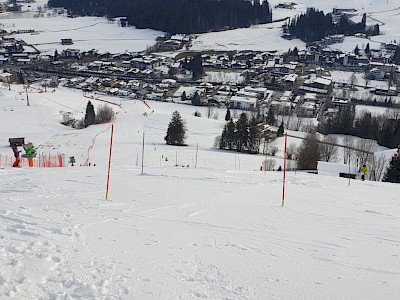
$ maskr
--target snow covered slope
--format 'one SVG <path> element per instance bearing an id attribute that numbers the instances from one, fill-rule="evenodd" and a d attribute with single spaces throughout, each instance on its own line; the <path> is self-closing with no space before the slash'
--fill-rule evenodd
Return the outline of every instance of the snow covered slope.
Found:
<path id="1" fill-rule="evenodd" d="M 78 166 L 52 169 L 27 168 L 15 169 L 8 167 L 0 170 L 0 299 L 7 299 L 244 299 L 395 299 L 399 293 L 400 261 L 399 251 L 400 221 L 399 185 L 371 182 L 351 181 L 351 185 L 344 179 L 294 172 L 288 174 L 285 207 L 281 207 L 282 172 L 258 172 L 263 156 L 219 151 L 212 148 L 213 138 L 222 131 L 224 110 L 219 111 L 219 120 L 205 118 L 205 110 L 201 110 L 202 118 L 193 117 L 195 107 L 168 103 L 148 102 L 151 110 L 140 101 L 112 100 L 122 105 L 116 118 L 109 198 L 105 201 L 105 193 L 111 124 L 96 125 L 80 131 L 60 125 L 60 110 L 70 111 L 80 118 L 88 100 L 78 91 L 59 89 L 45 93 L 29 93 L 29 108 L 20 87 L 12 86 L 11 91 L 4 89 L 0 100 L 6 109 L 0 111 L 0 155 L 12 154 L 7 142 L 10 135 L 26 136 L 44 152 L 60 152 L 77 157 Z M 188 147 L 166 146 L 163 140 L 171 113 L 177 109 L 188 124 Z M 144 174 L 140 175 L 141 145 L 144 130 L 145 136 Z M 78 165 L 88 159 L 97 166 L 83 167 Z M 194 169 L 197 143 L 199 147 L 197 169 Z M 96 107 L 100 102 L 95 97 L 91 100 Z"/>

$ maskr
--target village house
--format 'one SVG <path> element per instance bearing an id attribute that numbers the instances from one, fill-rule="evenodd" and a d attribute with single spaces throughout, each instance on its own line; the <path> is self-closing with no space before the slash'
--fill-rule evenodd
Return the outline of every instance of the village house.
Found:
<path id="1" fill-rule="evenodd" d="M 298 74 L 288 74 L 286 75 L 282 78 L 282 79 L 285 84 L 292 86 L 297 82 Z"/>
<path id="2" fill-rule="evenodd" d="M 327 95 L 329 93 L 332 86 L 332 79 L 323 77 L 319 77 L 315 78 L 306 80 L 302 86 L 300 86 L 300 90 L 302 90 L 306 92 L 310 92 L 315 93 Z"/>
<path id="3" fill-rule="evenodd" d="M 197 88 L 199 87 L 187 86 L 180 86 L 173 94 L 172 98 L 174 102 L 184 102 L 188 104 L 190 104 L 192 99 L 196 93 L 201 97 L 199 98 L 204 98 L 205 96 L 205 89 Z M 185 94 L 186 96 L 186 100 L 182 100 L 182 95 Z"/>
<path id="4" fill-rule="evenodd" d="M 344 41 L 345 36 L 343 35 L 332 35 L 327 37 L 326 37 L 321 40 L 321 41 L 315 43 L 319 46 L 324 47 L 334 44 L 339 43 L 343 43 Z"/>
<path id="5" fill-rule="evenodd" d="M 272 74 L 277 75 L 281 75 L 294 74 L 296 70 L 297 66 L 297 64 L 275 64 L 272 71 Z"/>
<path id="6" fill-rule="evenodd" d="M 369 62 L 369 68 L 373 69 L 377 69 L 382 71 L 385 73 L 391 73 L 396 71 L 397 65 L 388 63 L 374 62 Z"/>
<path id="7" fill-rule="evenodd" d="M 270 106 L 271 107 L 273 108 L 276 113 L 283 115 L 290 115 L 295 105 L 289 101 L 284 101 L 280 99 L 276 100 L 271 101 Z"/>
<path id="8" fill-rule="evenodd" d="M 80 50 L 78 49 L 66 49 L 62 51 L 60 55 L 62 58 L 71 59 L 79 59 L 80 57 Z"/>
<path id="9" fill-rule="evenodd" d="M 156 67 L 161 65 L 161 60 L 158 58 L 151 56 L 138 56 L 133 58 L 132 58 L 130 62 L 132 67 L 137 68 L 141 70 L 145 70 L 152 69 Z"/>
<path id="10" fill-rule="evenodd" d="M 243 88 L 243 90 L 244 92 L 255 93 L 257 94 L 257 98 L 261 100 L 265 99 L 268 95 L 269 94 L 269 90 L 267 88 L 259 87 L 255 87 L 247 86 Z"/>
<path id="11" fill-rule="evenodd" d="M 247 97 L 243 95 L 244 96 L 234 95 L 236 96 L 232 96 L 229 100 L 229 108 L 236 109 L 250 110 L 252 111 L 256 109 L 257 101 L 257 99 L 253 97 Z"/>
<path id="12" fill-rule="evenodd" d="M 7 72 L 4 72 L 0 73 L 0 78 L 1 82 L 10 84 L 12 81 L 12 74 Z"/>
<path id="13" fill-rule="evenodd" d="M 61 39 L 61 44 L 64 45 L 72 45 L 73 43 L 72 39 L 70 38 L 63 38 L 65 39 Z"/>
<path id="14" fill-rule="evenodd" d="M 336 108 L 337 109 L 349 106 L 350 100 L 341 98 L 333 97 L 331 101 L 332 108 Z"/>
<path id="15" fill-rule="evenodd" d="M 385 76 L 385 72 L 382 70 L 378 68 L 372 68 L 372 69 L 368 71 L 367 75 L 368 79 L 375 80 L 384 80 Z"/>
<path id="16" fill-rule="evenodd" d="M 318 106 L 317 105 L 316 103 L 310 101 L 306 101 L 300 106 L 300 110 L 299 111 L 298 116 L 307 117 L 314 117 L 317 111 Z"/>
<path id="17" fill-rule="evenodd" d="M 133 55 L 129 53 L 125 52 L 125 53 L 116 54 L 112 56 L 112 59 L 117 60 L 131 60 L 133 57 Z"/>

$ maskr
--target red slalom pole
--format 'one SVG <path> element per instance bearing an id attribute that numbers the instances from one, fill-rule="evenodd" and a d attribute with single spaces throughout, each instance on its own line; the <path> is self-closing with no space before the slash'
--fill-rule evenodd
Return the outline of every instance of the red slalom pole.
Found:
<path id="1" fill-rule="evenodd" d="M 114 124 L 112 124 L 111 131 L 110 151 L 109 155 L 108 172 L 107 180 L 106 193 L 106 200 L 108 200 L 109 183 L 110 181 L 110 168 L 111 164 L 112 150 L 113 138 L 114 128 Z"/>
<path id="2" fill-rule="evenodd" d="M 282 198 L 282 208 L 284 205 L 285 195 L 285 191 L 286 175 L 286 171 L 287 153 L 287 133 L 285 133 L 284 153 L 284 164 L 283 175 L 284 173 L 283 181 Z"/>

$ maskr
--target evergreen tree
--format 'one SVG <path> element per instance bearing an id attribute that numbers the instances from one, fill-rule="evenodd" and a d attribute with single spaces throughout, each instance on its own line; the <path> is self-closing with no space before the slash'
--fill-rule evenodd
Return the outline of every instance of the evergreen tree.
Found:
<path id="1" fill-rule="evenodd" d="M 265 120 L 267 124 L 274 126 L 276 121 L 275 114 L 275 112 L 273 106 L 270 106 L 269 111 L 268 109 L 268 113 L 266 117 L 266 120 Z"/>
<path id="2" fill-rule="evenodd" d="M 225 124 L 219 143 L 219 148 L 222 149 L 226 149 L 227 147 L 227 124 Z"/>
<path id="3" fill-rule="evenodd" d="M 357 44 L 354 50 L 354 53 L 357 55 L 361 54 L 360 53 L 358 45 Z"/>
<path id="4" fill-rule="evenodd" d="M 227 146 L 228 149 L 231 150 L 235 149 L 235 131 L 236 127 L 235 124 L 232 119 L 230 119 L 227 124 L 226 140 Z"/>
<path id="5" fill-rule="evenodd" d="M 241 152 L 248 149 L 249 132 L 248 127 L 248 121 L 246 113 L 242 113 L 236 123 L 235 139 L 236 145 L 236 150 L 240 152 Z"/>
<path id="6" fill-rule="evenodd" d="M 400 64 L 400 46 L 397 46 L 393 57 L 392 62 L 395 64 Z"/>
<path id="7" fill-rule="evenodd" d="M 202 58 L 200 54 L 198 54 L 193 57 L 187 65 L 188 70 L 192 71 L 193 77 L 195 80 L 202 76 L 204 72 L 202 64 Z"/>
<path id="8" fill-rule="evenodd" d="M 226 112 L 225 119 L 225 121 L 229 121 L 231 118 L 231 114 L 229 108 L 228 108 Z"/>
<path id="9" fill-rule="evenodd" d="M 364 50 L 365 54 L 368 55 L 370 54 L 370 45 L 368 42 Z"/>
<path id="10" fill-rule="evenodd" d="M 362 17 L 361 25 L 364 27 L 365 30 L 366 22 L 366 16 L 367 18 L 366 13 L 364 13 Z"/>
<path id="11" fill-rule="evenodd" d="M 392 157 L 390 164 L 386 170 L 386 171 L 382 180 L 383 181 L 385 182 L 400 183 L 400 156 L 395 155 L 395 156 Z"/>
<path id="12" fill-rule="evenodd" d="M 201 101 L 200 96 L 196 91 L 191 100 L 192 104 L 192 105 L 196 106 L 200 106 L 201 105 Z"/>
<path id="13" fill-rule="evenodd" d="M 253 116 L 250 120 L 249 122 L 249 126 L 248 133 L 249 131 L 248 145 L 248 149 L 249 153 L 259 153 L 260 139 L 261 134 L 256 117 Z"/>
<path id="14" fill-rule="evenodd" d="M 235 149 L 235 124 L 231 118 L 226 124 L 224 127 L 221 137 L 220 144 L 220 149 L 228 149 L 230 150 Z"/>
<path id="15" fill-rule="evenodd" d="M 85 1 L 77 0 L 49 0 L 48 7 L 65 7 L 72 14 L 94 16 L 104 16 L 113 17 L 122 15 L 126 16 L 130 24 L 140 28 L 150 28 L 174 34 L 183 34 L 200 33 L 231 28 L 248 27 L 254 24 L 264 23 L 268 23 L 272 21 L 272 14 L 268 1 L 261 1 L 203 0 L 117 0 L 112 1 L 98 0 Z"/>
<path id="16" fill-rule="evenodd" d="M 374 36 L 376 36 L 380 34 L 380 29 L 379 24 L 375 24 L 372 34 Z"/>
<path id="17" fill-rule="evenodd" d="M 94 107 L 91 102 L 92 101 L 88 101 L 86 108 L 86 111 L 84 119 L 84 126 L 87 127 L 95 123 L 96 116 L 95 113 Z"/>
<path id="18" fill-rule="evenodd" d="M 284 133 L 284 127 L 283 122 L 282 122 L 278 129 L 277 134 L 278 137 L 282 137 Z"/>
<path id="19" fill-rule="evenodd" d="M 57 50 L 57 48 L 54 52 L 54 59 L 53 57 L 54 61 L 60 60 L 59 59 L 59 54 Z"/>
<path id="20" fill-rule="evenodd" d="M 166 144 L 171 145 L 177 145 L 179 146 L 184 145 L 185 136 L 186 132 L 186 128 L 185 123 L 178 111 L 175 111 L 172 115 L 172 117 L 170 123 L 169 123 L 166 136 L 164 138 L 166 142 Z"/>
<path id="21" fill-rule="evenodd" d="M 298 55 L 298 49 L 299 48 L 295 47 L 292 53 L 293 56 L 297 57 Z"/>
<path id="22" fill-rule="evenodd" d="M 182 101 L 186 101 L 187 100 L 187 96 L 185 91 L 183 91 L 183 93 L 181 95 L 181 99 Z"/>
<path id="23" fill-rule="evenodd" d="M 18 84 L 24 84 L 24 77 L 21 71 L 18 71 L 17 76 L 17 80 Z"/>

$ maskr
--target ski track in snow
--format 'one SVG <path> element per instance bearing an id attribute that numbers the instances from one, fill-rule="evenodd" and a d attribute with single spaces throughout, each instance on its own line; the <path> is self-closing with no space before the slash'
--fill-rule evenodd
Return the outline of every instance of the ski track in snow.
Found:
<path id="1" fill-rule="evenodd" d="M 135 176 L 141 184 L 130 186 L 131 193 L 118 192 L 129 180 L 124 176 L 113 190 L 115 201 L 102 202 L 101 169 L 80 168 L 66 173 L 59 170 L 29 170 L 20 181 L 18 172 L 7 170 L 1 177 L 4 186 L 0 219 L 0 262 L 3 267 L 0 271 L 0 298 L 42 298 L 133 299 L 187 298 L 202 299 L 259 299 L 266 295 L 270 298 L 301 298 L 306 294 L 313 298 L 321 294 L 325 286 L 334 298 L 346 295 L 346 291 L 340 292 L 332 287 L 344 285 L 353 276 L 358 276 L 375 288 L 394 285 L 400 274 L 398 269 L 380 264 L 369 259 L 372 250 L 381 251 L 381 257 L 399 262 L 398 217 L 375 208 L 360 207 L 355 212 L 342 206 L 332 186 L 316 177 L 289 175 L 288 182 L 294 191 L 305 190 L 295 198 L 288 189 L 288 198 L 304 204 L 300 206 L 294 202 L 283 210 L 276 201 L 271 202 L 271 195 L 279 196 L 280 185 L 273 176 L 257 174 L 252 177 L 244 174 L 233 176 L 228 172 L 218 172 L 213 177 L 201 170 L 189 177 L 170 170 L 153 170 L 152 176 Z M 176 201 L 186 192 L 177 190 L 175 196 L 166 194 L 172 181 L 186 185 L 192 182 L 192 197 L 186 201 Z M 309 200 L 306 193 L 316 188 L 322 189 L 328 199 L 319 204 Z M 306 269 L 312 274 L 317 265 L 320 271 L 316 276 L 298 277 Z M 265 202 L 247 197 L 250 188 L 254 195 L 265 195 Z M 148 180 L 158 185 L 158 189 L 140 189 Z M 327 203 L 338 210 L 333 214 L 318 207 Z M 382 229 L 381 222 L 389 217 L 394 223 Z M 359 190 L 356 181 L 356 190 L 347 190 L 349 198 Z M 125 174 L 125 168 L 116 168 L 113 172 Z M 321 223 L 328 223 L 323 232 L 318 229 Z M 244 210 L 251 210 L 252 219 Z M 370 249 L 362 249 L 366 242 Z M 253 277 L 247 278 L 246 269 Z M 218 185 L 220 192 L 213 192 Z"/>

